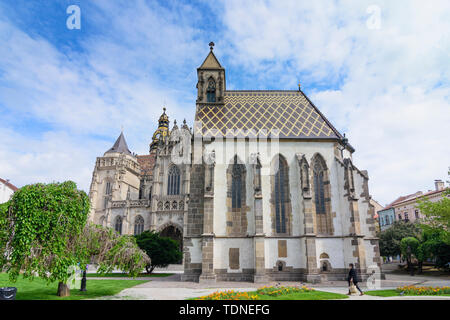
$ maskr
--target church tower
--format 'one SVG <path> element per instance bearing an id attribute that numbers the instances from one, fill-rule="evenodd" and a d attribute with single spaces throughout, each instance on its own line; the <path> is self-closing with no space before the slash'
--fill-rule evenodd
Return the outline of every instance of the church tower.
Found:
<path id="1" fill-rule="evenodd" d="M 214 42 L 209 42 L 210 52 L 202 64 L 197 70 L 198 78 L 197 88 L 198 92 L 196 104 L 224 104 L 224 93 L 226 89 L 225 70 L 221 65 L 213 52 Z"/>

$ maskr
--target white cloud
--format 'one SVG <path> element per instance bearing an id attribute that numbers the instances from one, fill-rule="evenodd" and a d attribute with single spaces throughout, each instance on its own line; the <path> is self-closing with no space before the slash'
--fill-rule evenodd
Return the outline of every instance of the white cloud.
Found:
<path id="1" fill-rule="evenodd" d="M 101 155 L 114 141 L 122 124 L 131 150 L 142 154 L 148 152 L 148 144 L 165 100 L 170 118 L 194 120 L 196 68 L 207 53 L 207 41 L 216 41 L 215 51 L 227 71 L 227 89 L 295 89 L 300 76 L 303 89 L 336 127 L 347 134 L 356 151 L 354 158 L 357 167 L 369 170 L 371 194 L 382 203 L 389 202 L 399 195 L 432 188 L 433 179 L 445 177 L 450 160 L 448 137 L 450 118 L 449 88 L 450 84 L 450 20 L 450 4 L 446 1 L 433 0 L 432 5 L 422 1 L 224 1 L 210 8 L 215 18 L 189 4 L 147 2 L 142 0 L 134 2 L 100 1 L 90 2 L 88 9 L 82 8 L 84 20 L 82 27 L 96 28 L 96 32 L 80 40 L 82 50 L 64 50 L 37 36 L 32 36 L 0 17 L 0 113 L 9 121 L 1 126 L 0 137 L 5 141 L 0 147 L 0 175 L 19 185 L 35 181 L 48 181 L 72 178 L 87 190 L 96 156 Z M 35 135 L 14 127 L 23 118 L 46 124 L 49 128 Z M 376 30 L 367 29 L 366 22 L 370 15 L 365 11 L 370 4 L 381 8 L 381 28 Z M 205 23 L 214 23 L 219 32 L 203 29 Z"/>
<path id="2" fill-rule="evenodd" d="M 429 4 L 422 1 L 372 1 L 368 2 L 340 1 L 316 1 L 310 2 L 288 1 L 256 1 L 243 3 L 238 1 L 225 1 L 223 20 L 227 29 L 226 36 L 235 57 L 234 65 L 241 65 L 254 70 L 255 81 L 272 82 L 284 89 L 294 89 L 299 74 L 303 75 L 301 80 L 304 89 L 314 102 L 341 132 L 346 132 L 351 144 L 356 148 L 354 159 L 358 168 L 369 170 L 371 194 L 382 203 L 390 202 L 400 195 L 433 188 L 433 179 L 446 178 L 447 168 L 450 164 L 450 151 L 448 145 L 450 117 L 450 99 L 448 94 L 450 86 L 450 37 L 446 30 L 450 30 L 450 4 L 445 1 L 436 1 Z M 366 22 L 369 14 L 365 11 L 369 5 L 378 5 L 381 10 L 381 29 L 367 29 Z M 333 84 L 334 89 L 320 90 L 308 88 L 309 84 Z M 290 61 L 290 68 L 284 67 L 282 74 L 278 70 L 286 61 Z M 266 64 L 266 60 L 273 60 L 274 64 Z"/>

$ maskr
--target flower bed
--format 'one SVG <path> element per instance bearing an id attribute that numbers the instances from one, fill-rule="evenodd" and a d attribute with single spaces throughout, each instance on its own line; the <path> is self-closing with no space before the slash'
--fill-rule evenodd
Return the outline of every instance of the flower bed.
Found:
<path id="1" fill-rule="evenodd" d="M 408 286 L 404 286 L 402 287 L 398 287 L 395 292 L 405 295 L 439 295 L 450 294 L 450 287 L 446 286 L 442 287 L 424 287 Z"/>
<path id="2" fill-rule="evenodd" d="M 297 287 L 283 287 L 285 286 L 278 287 L 274 287 L 272 286 L 268 287 L 264 286 L 264 287 L 258 289 L 257 292 L 258 294 L 262 295 L 277 296 L 289 294 L 291 293 L 308 292 L 314 291 L 314 289 L 306 287 L 307 286 Z"/>
<path id="3" fill-rule="evenodd" d="M 258 300 L 259 296 L 253 292 L 242 292 L 231 290 L 227 290 L 229 291 L 225 291 L 215 292 L 209 295 L 200 297 L 195 299 L 196 300 Z"/>
<path id="4" fill-rule="evenodd" d="M 232 290 L 217 292 L 215 292 L 209 295 L 196 298 L 196 300 L 259 300 L 261 295 L 271 296 L 273 297 L 285 295 L 295 293 L 302 293 L 311 292 L 315 290 L 305 286 L 299 287 L 283 287 L 285 286 L 277 287 L 272 286 L 268 287 L 264 286 L 264 287 L 257 289 L 256 292 L 241 292 Z"/>

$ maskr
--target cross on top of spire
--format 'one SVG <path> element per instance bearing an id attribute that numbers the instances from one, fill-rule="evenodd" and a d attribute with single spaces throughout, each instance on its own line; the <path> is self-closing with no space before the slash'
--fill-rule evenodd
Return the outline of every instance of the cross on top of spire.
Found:
<path id="1" fill-rule="evenodd" d="M 213 44 L 215 43 L 211 41 L 209 44 L 210 48 L 211 52 L 212 51 L 215 44 Z"/>

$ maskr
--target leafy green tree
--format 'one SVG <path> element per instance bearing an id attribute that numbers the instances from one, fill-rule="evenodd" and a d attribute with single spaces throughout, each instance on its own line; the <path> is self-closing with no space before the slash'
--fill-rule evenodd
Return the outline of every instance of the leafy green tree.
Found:
<path id="1" fill-rule="evenodd" d="M 160 236 L 159 233 L 152 231 L 144 231 L 144 232 L 136 236 L 136 241 L 139 247 L 147 253 L 151 260 L 151 263 L 146 267 L 147 273 L 151 273 L 155 267 L 165 267 L 169 264 L 173 263 L 177 263 L 182 257 L 182 253 L 179 249 L 179 246 L 176 240 Z"/>
<path id="2" fill-rule="evenodd" d="M 67 271 L 69 267 L 80 262 L 80 248 L 75 248 L 71 251 L 66 250 L 71 239 L 78 236 L 82 231 L 87 220 L 89 209 L 89 200 L 85 192 L 77 190 L 75 182 L 70 181 L 61 183 L 41 184 L 28 185 L 16 191 L 8 204 L 5 217 L 5 208 L 2 209 L 3 213 L 2 226 L 7 226 L 6 231 L 3 227 L 0 246 L 0 253 L 2 257 L 3 267 L 9 274 L 11 281 L 15 281 L 21 272 L 24 278 L 32 278 L 36 275 L 51 282 L 58 281 L 58 295 L 67 295 L 68 289 L 66 283 L 70 275 Z"/>
<path id="3" fill-rule="evenodd" d="M 408 270 L 412 271 L 413 273 L 412 266 L 412 258 L 413 256 L 417 257 L 418 255 L 418 251 L 420 243 L 418 239 L 414 237 L 406 237 L 401 240 L 400 244 L 401 250 L 402 255 L 406 258 L 407 262 Z"/>
<path id="4" fill-rule="evenodd" d="M 430 259 L 434 259 L 435 266 L 439 268 L 447 268 L 446 264 L 450 261 L 450 245 L 446 243 L 447 233 L 443 230 L 428 228 L 425 226 L 420 239 L 420 244 L 418 250 L 419 272 L 422 273 L 422 265 L 424 260 Z"/>
<path id="5" fill-rule="evenodd" d="M 410 222 L 400 221 L 395 221 L 390 228 L 379 233 L 379 238 L 380 254 L 387 257 L 401 255 L 402 252 L 400 244 L 402 239 L 408 237 L 413 237 L 418 238 L 420 234 L 420 230 L 418 226 Z"/>
<path id="6" fill-rule="evenodd" d="M 58 296 L 67 296 L 71 294 L 66 283 L 71 275 L 68 271 L 70 266 L 79 264 L 83 270 L 92 258 L 100 265 L 99 272 L 108 272 L 117 267 L 136 275 L 150 262 L 148 256 L 138 247 L 133 236 L 121 236 L 110 229 L 87 223 L 89 208 L 89 200 L 85 192 L 77 190 L 75 182 L 69 181 L 61 183 L 27 185 L 16 192 L 8 203 L 0 206 L 0 268 L 9 273 L 10 280 L 15 282 L 20 274 L 32 280 L 36 275 L 50 282 L 58 281 Z"/>

